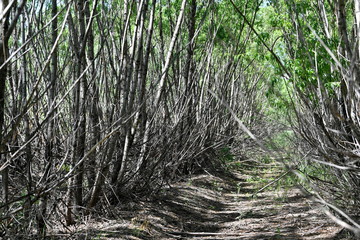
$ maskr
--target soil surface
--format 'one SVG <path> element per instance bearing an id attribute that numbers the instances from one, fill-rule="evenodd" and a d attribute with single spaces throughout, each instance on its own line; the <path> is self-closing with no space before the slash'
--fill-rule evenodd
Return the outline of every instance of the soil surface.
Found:
<path id="1" fill-rule="evenodd" d="M 311 200 L 295 187 L 270 187 L 261 192 L 254 195 L 261 187 L 266 185 L 268 179 L 274 179 L 282 174 L 282 170 L 273 171 L 257 171 L 254 175 L 254 170 L 235 170 L 229 175 L 215 176 L 211 174 L 197 175 L 163 189 L 156 198 L 150 201 L 126 204 L 120 209 L 113 209 L 117 216 L 116 219 L 85 219 L 83 224 L 66 229 L 57 229 L 53 236 L 64 237 L 68 239 L 181 239 L 290 239 L 340 239 L 336 237 L 342 229 L 326 218 L 322 213 L 318 205 L 314 204 Z"/>

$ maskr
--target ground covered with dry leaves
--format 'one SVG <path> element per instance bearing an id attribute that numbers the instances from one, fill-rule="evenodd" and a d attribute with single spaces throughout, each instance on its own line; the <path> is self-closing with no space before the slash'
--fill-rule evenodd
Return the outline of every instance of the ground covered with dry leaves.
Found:
<path id="1" fill-rule="evenodd" d="M 254 167 L 233 170 L 226 174 L 213 174 L 209 173 L 193 176 L 181 182 L 175 183 L 161 190 L 154 199 L 123 204 L 121 208 L 113 208 L 116 217 L 111 219 L 99 218 L 85 218 L 82 224 L 68 228 L 54 229 L 51 236 L 55 238 L 78 239 L 220 239 L 341 239 L 338 234 L 342 229 L 326 218 L 322 213 L 318 205 L 312 202 L 304 193 L 294 186 L 282 186 L 277 183 L 256 194 L 261 187 L 282 174 L 281 168 L 265 168 L 254 171 Z"/>

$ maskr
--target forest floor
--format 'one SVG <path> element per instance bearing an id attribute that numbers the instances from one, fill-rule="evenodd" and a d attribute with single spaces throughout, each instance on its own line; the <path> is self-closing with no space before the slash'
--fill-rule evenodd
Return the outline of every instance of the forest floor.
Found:
<path id="1" fill-rule="evenodd" d="M 82 224 L 63 231 L 55 235 L 73 239 L 194 239 L 327 239 L 343 239 L 336 236 L 343 230 L 324 216 L 318 206 L 309 199 L 297 187 L 289 186 L 270 187 L 253 196 L 261 187 L 282 174 L 283 170 L 277 166 L 263 168 L 255 167 L 232 170 L 227 174 L 205 174 L 193 176 L 181 182 L 175 183 L 161 190 L 154 200 L 126 204 L 120 209 L 113 210 L 119 216 L 115 219 L 88 219 Z"/>

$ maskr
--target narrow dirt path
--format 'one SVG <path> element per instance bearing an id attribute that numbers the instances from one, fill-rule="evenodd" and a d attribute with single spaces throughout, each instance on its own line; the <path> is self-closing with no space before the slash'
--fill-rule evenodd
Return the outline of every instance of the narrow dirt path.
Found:
<path id="1" fill-rule="evenodd" d="M 170 190 L 173 198 L 163 199 L 161 204 L 166 206 L 162 208 L 167 212 L 173 212 L 181 220 L 179 231 L 170 230 L 165 231 L 174 238 L 193 239 L 334 239 L 336 235 L 341 229 L 324 217 L 319 209 L 296 188 L 268 191 L 263 192 L 252 198 L 252 194 L 257 191 L 255 183 L 247 180 L 255 177 L 244 173 L 234 172 L 235 178 L 222 178 L 206 175 L 199 176 L 191 179 L 187 183 L 181 184 Z M 161 239 L 173 239 L 168 236 Z"/>
<path id="2" fill-rule="evenodd" d="M 334 239 L 341 229 L 326 218 L 315 204 L 294 187 L 287 189 L 267 189 L 253 197 L 252 196 L 255 191 L 265 184 L 264 180 L 281 174 L 281 172 L 273 173 L 261 172 L 254 176 L 254 170 L 233 171 L 232 176 L 216 176 L 209 174 L 195 176 L 183 182 L 175 184 L 161 191 L 155 200 L 126 206 L 118 212 L 119 218 L 115 220 L 89 221 L 87 225 L 79 226 L 72 234 L 74 239 L 96 239 L 222 239 Z"/>

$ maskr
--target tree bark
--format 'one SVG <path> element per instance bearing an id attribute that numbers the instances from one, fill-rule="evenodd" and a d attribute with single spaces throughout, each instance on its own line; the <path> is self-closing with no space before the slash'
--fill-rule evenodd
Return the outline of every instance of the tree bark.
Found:
<path id="1" fill-rule="evenodd" d="M 91 65 L 89 72 L 90 79 L 92 83 L 91 84 L 90 91 L 91 96 L 90 103 L 90 117 L 91 141 L 91 145 L 94 146 L 99 142 L 101 138 L 100 119 L 100 112 L 101 114 L 99 103 L 99 92 L 96 75 L 96 69 L 94 51 L 94 37 L 93 30 L 89 28 L 88 32 L 87 47 L 87 54 L 88 64 L 92 64 Z M 89 188 L 92 188 L 94 184 L 96 176 L 96 170 L 97 166 L 96 159 L 98 155 L 98 148 L 89 156 L 89 160 L 87 166 L 88 172 L 87 176 Z M 91 20 L 91 14 L 89 4 L 86 4 L 85 11 L 86 19 L 88 24 Z"/>
<path id="2" fill-rule="evenodd" d="M 357 53 L 357 59 L 359 62 L 360 58 L 360 1 L 358 0 L 354 0 L 355 4 L 355 14 L 356 30 L 356 39 L 358 52 Z"/>
<path id="3" fill-rule="evenodd" d="M 138 120 L 140 125 L 140 139 L 142 139 L 142 145 L 137 163 L 136 168 L 137 175 L 140 175 L 140 170 L 146 167 L 145 156 L 148 142 L 149 132 L 147 129 L 148 125 L 147 113 L 146 111 L 147 107 L 147 102 L 145 97 L 146 95 L 146 80 L 149 63 L 149 58 L 151 50 L 151 44 L 154 26 L 154 19 L 156 7 L 156 1 L 153 1 L 152 10 L 150 17 L 148 29 L 148 33 L 146 45 L 146 49 L 144 55 L 143 65 L 142 70 L 139 77 L 140 81 L 139 86 L 139 100 L 140 108 L 138 116 Z"/>
<path id="4" fill-rule="evenodd" d="M 0 149 L 1 163 L 6 162 L 5 154 L 6 150 L 5 142 L 4 144 L 3 139 L 4 135 L 5 115 L 5 91 L 8 69 L 8 65 L 4 62 L 6 62 L 9 54 L 8 43 L 8 39 L 4 38 L 8 33 L 8 29 L 9 21 L 8 14 L 4 12 L 8 5 L 8 0 L 0 0 L 0 16 L 3 17 L 0 23 L 0 83 Z M 6 205 L 8 201 L 9 180 L 8 171 L 8 167 L 7 166 L 2 172 L 2 192 L 3 201 Z"/>
<path id="5" fill-rule="evenodd" d="M 158 108 L 160 103 L 162 94 L 163 94 L 166 81 L 167 75 L 169 69 L 170 63 L 175 45 L 176 42 L 179 34 L 180 28 L 182 24 L 185 8 L 187 2 L 188 1 L 184 0 L 182 2 L 180 11 L 178 17 L 177 22 L 169 47 L 163 68 L 162 67 L 162 72 L 159 84 L 157 90 L 156 95 L 154 100 L 155 104 L 154 105 L 154 109 Z"/>

